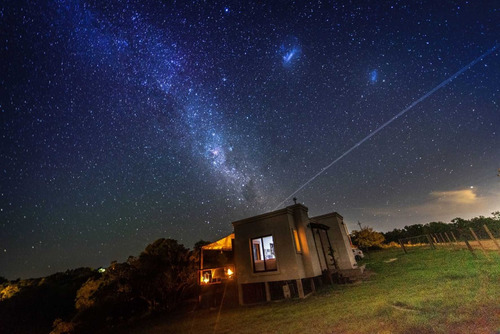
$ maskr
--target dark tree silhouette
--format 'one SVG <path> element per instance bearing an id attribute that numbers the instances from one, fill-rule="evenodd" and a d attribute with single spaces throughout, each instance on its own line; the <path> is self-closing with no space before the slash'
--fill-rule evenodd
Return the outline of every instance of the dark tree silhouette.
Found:
<path id="1" fill-rule="evenodd" d="M 54 324 L 53 334 L 63 333 L 69 328 L 75 333 L 82 333 L 93 332 L 107 325 L 157 312 L 171 311 L 181 303 L 188 288 L 196 285 L 197 263 L 193 261 L 193 253 L 175 240 L 171 239 L 158 239 L 147 247 L 138 257 L 130 256 L 126 262 L 122 263 L 114 262 L 98 277 L 90 279 L 81 286 L 76 295 L 75 305 L 77 312 L 70 321 L 57 320 Z"/>

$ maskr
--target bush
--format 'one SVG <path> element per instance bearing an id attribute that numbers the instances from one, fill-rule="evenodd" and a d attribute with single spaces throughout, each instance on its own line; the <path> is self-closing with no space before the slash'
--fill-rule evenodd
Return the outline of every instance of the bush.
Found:
<path id="1" fill-rule="evenodd" d="M 354 230 L 352 233 L 352 239 L 353 243 L 357 245 L 360 249 L 364 250 L 375 249 L 381 249 L 383 243 L 385 239 L 381 233 L 375 231 L 369 227 L 363 227 L 360 231 Z"/>

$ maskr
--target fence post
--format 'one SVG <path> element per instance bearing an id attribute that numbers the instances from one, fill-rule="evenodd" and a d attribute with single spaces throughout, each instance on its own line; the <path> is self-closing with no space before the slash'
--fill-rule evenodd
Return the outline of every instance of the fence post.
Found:
<path id="1" fill-rule="evenodd" d="M 482 244 L 472 228 L 469 228 L 473 236 L 480 246 L 485 256 L 489 259 L 489 257 L 484 246 Z"/>
<path id="2" fill-rule="evenodd" d="M 431 247 L 431 249 L 436 249 L 432 240 L 431 236 L 428 234 L 426 234 L 426 236 L 428 240 Z"/>
<path id="3" fill-rule="evenodd" d="M 474 257 L 477 257 L 473 250 L 473 249 L 467 240 L 465 240 L 465 243 L 467 247 L 471 253 Z"/>
<path id="4" fill-rule="evenodd" d="M 399 239 L 399 242 L 402 248 L 406 255 L 407 251 L 402 240 L 403 239 Z"/>
<path id="5" fill-rule="evenodd" d="M 446 238 L 447 239 L 449 244 L 454 248 L 452 249 L 456 249 L 456 246 L 452 241 L 448 235 L 447 232 L 444 232 L 444 234 Z"/>
<path id="6" fill-rule="evenodd" d="M 453 232 L 451 230 L 450 232 L 455 242 L 458 244 L 458 242 Z"/>
<path id="7" fill-rule="evenodd" d="M 449 243 L 451 244 L 452 242 L 447 233 L 448 232 L 444 232 L 444 234 Z"/>
<path id="8" fill-rule="evenodd" d="M 499 251 L 500 251 L 500 246 L 497 241 L 492 234 L 486 224 L 483 225 L 483 226 L 485 230 L 489 236 L 496 246 Z"/>

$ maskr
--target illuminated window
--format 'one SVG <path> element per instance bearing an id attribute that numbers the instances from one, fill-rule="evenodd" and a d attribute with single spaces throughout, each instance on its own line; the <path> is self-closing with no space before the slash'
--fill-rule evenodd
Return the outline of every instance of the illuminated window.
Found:
<path id="1" fill-rule="evenodd" d="M 271 236 L 266 236 L 262 237 L 251 239 L 252 247 L 252 254 L 254 269 L 255 272 L 273 271 L 277 270 L 276 260 L 273 237 Z"/>
<path id="2" fill-rule="evenodd" d="M 297 230 L 296 229 L 292 229 L 293 233 L 293 235 L 296 251 L 297 253 L 301 253 L 302 251 L 300 241 Z"/>

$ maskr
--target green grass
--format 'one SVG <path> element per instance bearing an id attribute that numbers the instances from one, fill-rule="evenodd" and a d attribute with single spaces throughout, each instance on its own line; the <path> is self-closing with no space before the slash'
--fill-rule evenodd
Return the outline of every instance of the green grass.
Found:
<path id="1" fill-rule="evenodd" d="M 308 299 L 274 302 L 261 305 L 222 310 L 217 326 L 216 333 L 439 333 L 500 333 L 500 255 L 490 251 L 490 261 L 480 254 L 476 260 L 467 250 L 445 250 L 413 249 L 407 254 L 392 249 L 372 253 L 364 261 L 366 267 L 372 274 L 368 279 L 360 283 L 346 285 L 324 286 Z M 148 321 L 127 328 L 126 332 L 139 334 L 174 333 L 213 333 L 219 310 L 202 310 L 175 317 L 166 317 Z M 395 258 L 393 262 L 385 262 Z"/>

